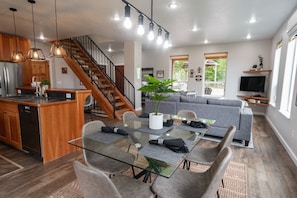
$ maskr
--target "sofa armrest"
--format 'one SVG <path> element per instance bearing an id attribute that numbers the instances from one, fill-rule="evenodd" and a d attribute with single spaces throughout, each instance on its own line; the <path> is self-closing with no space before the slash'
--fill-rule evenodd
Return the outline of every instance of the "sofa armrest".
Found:
<path id="1" fill-rule="evenodd" d="M 252 133 L 253 116 L 252 110 L 249 108 L 241 108 L 240 113 L 240 128 L 238 129 L 241 137 L 243 137 L 243 139 L 248 140 L 250 139 L 251 131 Z"/>

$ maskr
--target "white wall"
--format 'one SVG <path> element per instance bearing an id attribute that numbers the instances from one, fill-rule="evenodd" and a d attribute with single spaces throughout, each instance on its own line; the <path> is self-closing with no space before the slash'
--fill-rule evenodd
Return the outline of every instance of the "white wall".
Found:
<path id="1" fill-rule="evenodd" d="M 281 97 L 283 77 L 285 68 L 287 47 L 288 42 L 287 27 L 287 23 L 284 23 L 282 27 L 278 31 L 275 35 L 272 42 L 271 59 L 273 61 L 276 47 L 277 43 L 281 40 L 283 41 L 280 64 L 279 76 L 278 81 L 277 96 L 276 107 L 270 106 L 268 107 L 266 116 L 273 128 L 273 129 L 280 139 L 291 157 L 296 165 L 297 167 L 297 130 L 296 126 L 297 118 L 297 106 L 295 106 L 296 95 L 297 89 L 297 77 L 295 80 L 294 97 L 292 106 L 291 111 L 291 118 L 289 119 L 284 116 L 279 112 L 280 106 L 280 99 Z"/>

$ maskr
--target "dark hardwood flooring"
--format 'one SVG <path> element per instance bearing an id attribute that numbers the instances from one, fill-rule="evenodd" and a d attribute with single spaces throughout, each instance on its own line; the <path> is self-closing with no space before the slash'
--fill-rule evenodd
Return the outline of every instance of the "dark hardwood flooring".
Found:
<path id="1" fill-rule="evenodd" d="M 232 146 L 233 152 L 233 161 L 246 164 L 248 169 L 247 174 L 248 182 L 248 197 L 263 197 L 292 198 L 297 197 L 297 168 L 294 164 L 277 138 L 274 134 L 270 126 L 264 116 L 254 116 L 253 133 L 254 149 L 244 148 Z M 83 161 L 82 153 L 77 151 L 44 165 L 39 161 L 21 152 L 0 143 L 0 154 L 25 167 L 17 173 L 8 176 L 4 178 L 0 178 L 0 197 L 8 197 L 12 198 L 17 197 L 47 197 L 53 192 L 70 182 L 75 178 L 72 166 L 73 160 L 79 160 Z M 95 117 L 104 121 L 107 125 L 112 124 L 121 124 L 121 121 L 115 121 L 100 117 Z M 211 146 L 217 144 L 211 141 L 201 140 L 198 145 Z"/>

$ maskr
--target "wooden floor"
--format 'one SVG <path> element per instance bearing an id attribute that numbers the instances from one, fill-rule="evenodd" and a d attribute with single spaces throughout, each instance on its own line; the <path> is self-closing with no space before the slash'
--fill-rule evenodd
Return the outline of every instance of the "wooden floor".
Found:
<path id="1" fill-rule="evenodd" d="M 233 152 L 233 161 L 246 164 L 248 168 L 248 194 L 250 198 L 261 197 L 293 198 L 297 197 L 297 168 L 293 163 L 263 116 L 254 116 L 253 133 L 254 149 L 236 147 L 232 146 Z M 72 166 L 73 160 L 83 160 L 81 152 L 77 151 L 45 165 L 31 157 L 21 152 L 6 146 L 0 143 L 0 154 L 16 162 L 25 168 L 15 174 L 0 179 L 0 197 L 8 197 L 12 198 L 17 197 L 46 197 L 71 181 L 75 178 Z M 97 118 L 104 121 L 107 125 L 112 124 L 120 124 L 119 120 L 115 122 L 106 118 Z M 216 145 L 212 142 L 203 140 L 198 144 L 207 146 Z"/>

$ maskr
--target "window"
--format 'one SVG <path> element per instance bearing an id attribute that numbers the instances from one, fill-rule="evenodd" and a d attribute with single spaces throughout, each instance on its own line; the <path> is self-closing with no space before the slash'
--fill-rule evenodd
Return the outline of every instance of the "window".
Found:
<path id="1" fill-rule="evenodd" d="M 224 96 L 225 94 L 226 71 L 227 66 L 227 53 L 222 53 L 204 54 L 205 59 L 204 80 L 204 88 L 205 92 L 204 93 L 205 95 L 218 96 Z"/>
<path id="2" fill-rule="evenodd" d="M 293 97 L 294 84 L 296 72 L 297 59 L 296 42 L 296 35 L 295 35 L 291 37 L 291 39 L 288 44 L 288 48 L 287 53 L 286 62 L 283 80 L 282 91 L 281 101 L 280 112 L 287 117 L 290 118 L 291 109 Z"/>
<path id="3" fill-rule="evenodd" d="M 277 46 L 277 49 L 275 51 L 274 63 L 272 79 L 270 95 L 270 106 L 271 104 L 274 108 L 276 103 L 277 98 L 277 94 L 276 96 L 277 91 L 278 77 L 279 74 L 280 60 L 282 45 L 282 41 L 280 41 Z"/>
<path id="4" fill-rule="evenodd" d="M 178 91 L 187 91 L 188 75 L 188 55 L 184 55 L 182 56 L 173 56 L 171 57 L 172 63 L 172 79 L 176 80 L 175 81 L 172 86 L 173 90 Z"/>

